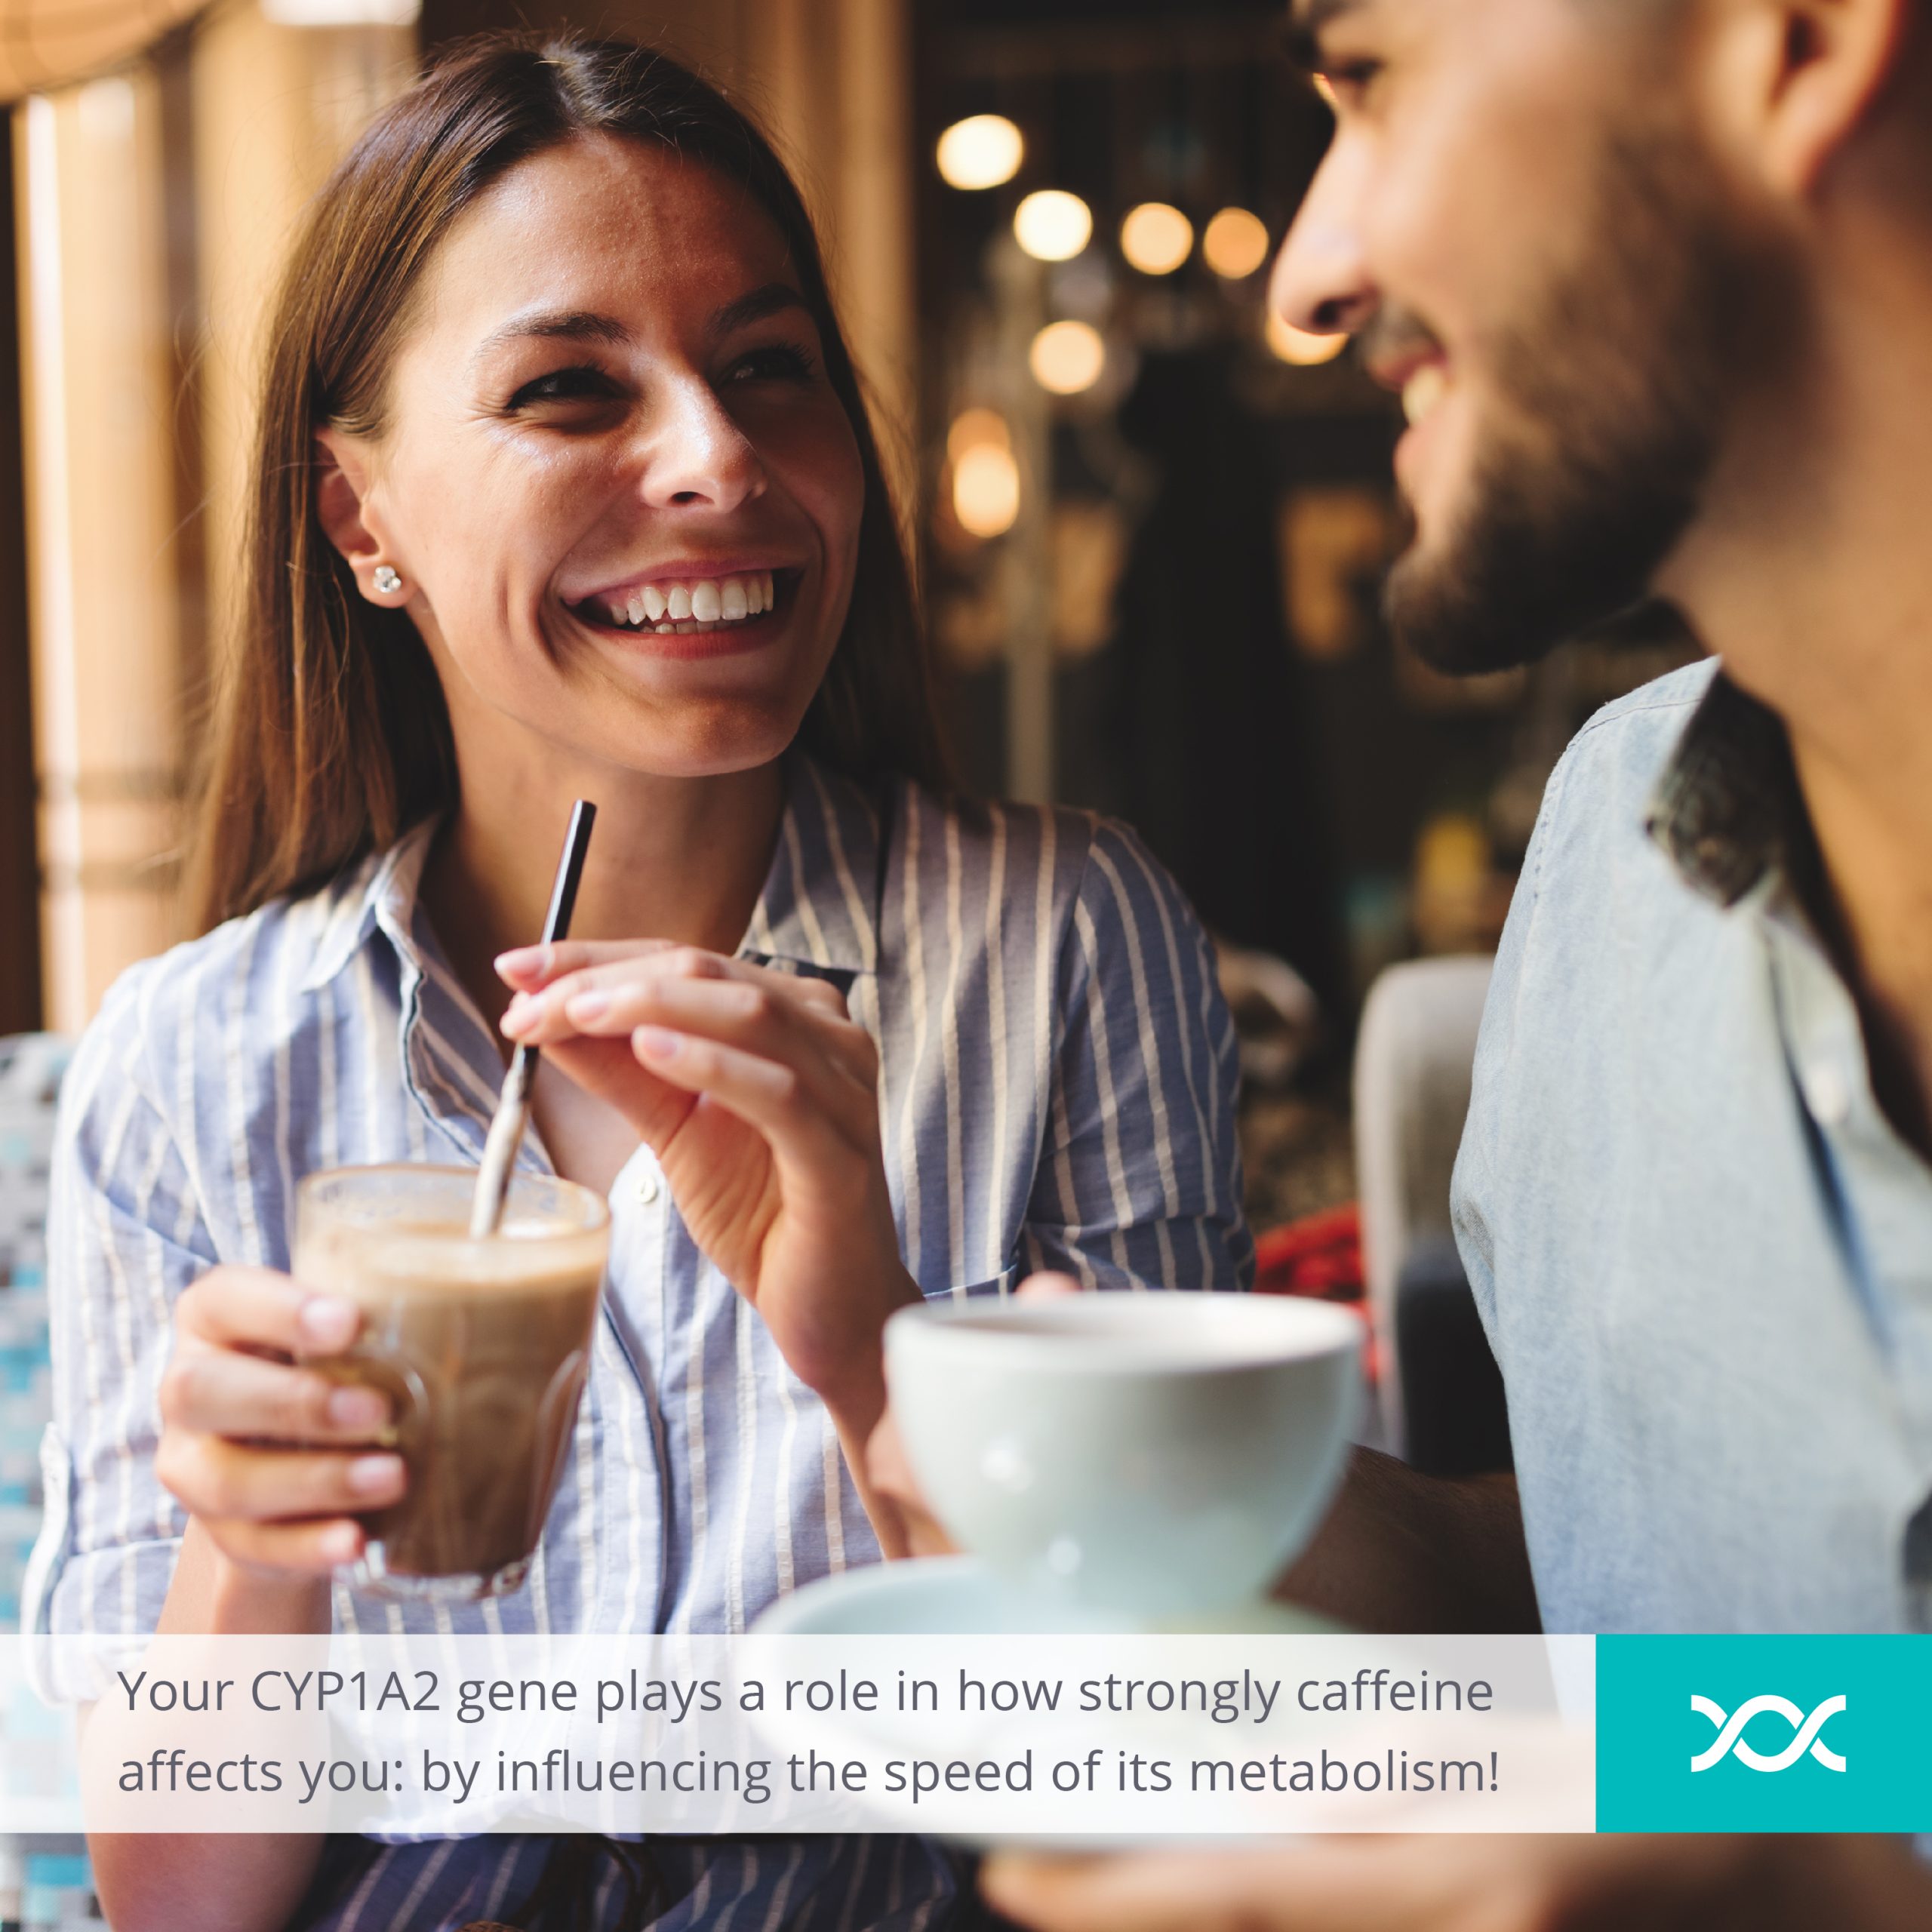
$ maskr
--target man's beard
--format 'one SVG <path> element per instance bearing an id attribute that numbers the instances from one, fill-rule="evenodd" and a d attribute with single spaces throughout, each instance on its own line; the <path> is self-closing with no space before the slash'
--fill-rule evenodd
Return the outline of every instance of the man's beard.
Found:
<path id="1" fill-rule="evenodd" d="M 1477 456 L 1466 506 L 1435 544 L 1413 543 L 1391 571 L 1384 601 L 1391 627 L 1427 663 L 1452 673 L 1491 671 L 1535 661 L 1560 641 L 1638 601 L 1697 512 L 1731 401 L 1752 358 L 1746 317 L 1765 294 L 1769 271 L 1702 184 L 1709 166 L 1687 141 L 1660 134 L 1608 150 L 1586 244 L 1577 262 L 1544 291 L 1533 318 L 1499 334 L 1484 358 L 1506 392 Z M 1398 312 L 1374 325 L 1397 337 L 1417 325 Z"/>

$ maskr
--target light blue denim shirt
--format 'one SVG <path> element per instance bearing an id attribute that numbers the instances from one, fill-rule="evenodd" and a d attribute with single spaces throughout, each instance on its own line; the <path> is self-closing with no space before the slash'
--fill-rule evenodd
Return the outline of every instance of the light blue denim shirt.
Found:
<path id="1" fill-rule="evenodd" d="M 869 791 L 798 755 L 771 865 L 741 956 L 834 983 L 879 1044 L 884 1156 L 905 1263 L 928 1296 L 999 1289 L 1036 1268 L 1066 1269 L 1100 1288 L 1244 1287 L 1252 1268 L 1233 1122 L 1236 1045 L 1205 936 L 1167 875 L 1124 827 L 1079 813 L 948 805 L 903 781 Z M 57 1417 L 45 1445 L 48 1515 L 26 1593 L 26 1628 L 136 1641 L 153 1626 L 171 1577 L 185 1518 L 154 1473 L 157 1393 L 181 1289 L 218 1261 L 287 1266 L 296 1187 L 303 1174 L 346 1161 L 477 1161 L 503 1066 L 498 1042 L 448 968 L 416 889 L 434 827 L 425 826 L 312 895 L 276 902 L 125 975 L 84 1040 L 64 1088 L 53 1163 L 49 1263 Z M 640 1147 L 613 1185 L 611 1262 L 585 1399 L 554 1506 L 527 1583 L 503 1599 L 454 1609 L 396 1605 L 337 1585 L 334 1619 L 341 1630 L 739 1632 L 794 1587 L 880 1555 L 823 1406 L 787 1367 L 761 1321 L 690 1238 L 648 1150 Z M 956 1881 L 949 1858 L 924 1841 L 884 1838 L 654 1843 L 661 1927 L 918 1927 L 943 1921 Z M 507 1913 L 532 1883 L 547 1847 L 540 1838 L 335 1844 L 300 1924 L 344 1932 L 417 1932 Z M 548 1164 L 533 1134 L 525 1163 Z"/>
<path id="2" fill-rule="evenodd" d="M 1503 943 L 1484 1021 L 1453 1204 L 1460 1244 L 1506 1383 L 1528 1544 L 1546 1627 L 1558 1632 L 1890 1632 L 1932 1628 L 1932 1176 L 1875 1104 L 1857 1014 L 1795 888 L 1814 849 L 1781 724 L 1706 663 L 1666 678 L 1601 712 L 1575 740 L 1551 780 Z"/>

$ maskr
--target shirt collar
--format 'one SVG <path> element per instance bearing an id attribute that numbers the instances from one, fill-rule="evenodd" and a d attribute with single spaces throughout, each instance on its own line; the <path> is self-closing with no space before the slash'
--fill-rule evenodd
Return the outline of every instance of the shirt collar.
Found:
<path id="1" fill-rule="evenodd" d="M 860 785 L 795 752 L 785 761 L 786 800 L 771 865 L 740 949 L 744 955 L 768 961 L 784 961 L 832 974 L 851 975 L 876 971 L 884 849 L 879 811 Z M 366 857 L 321 896 L 320 933 L 301 989 L 315 992 L 342 971 L 379 931 L 406 960 L 421 966 L 414 921 L 423 866 L 440 818 L 431 818 L 413 828 L 385 852 Z"/>
<path id="2" fill-rule="evenodd" d="M 1810 847 L 1810 826 L 1783 723 L 1777 714 L 1728 679 L 1720 668 L 1684 732 L 1653 793 L 1647 818 L 1647 830 L 1690 884 L 1721 906 L 1734 906 L 1767 878 L 1789 877 Z"/>
<path id="3" fill-rule="evenodd" d="M 786 803 L 770 871 L 741 949 L 743 954 L 768 961 L 784 961 L 831 974 L 848 975 L 876 972 L 886 847 L 880 807 L 857 783 L 796 751 L 786 759 Z"/>
<path id="4" fill-rule="evenodd" d="M 422 870 L 441 818 L 438 815 L 414 826 L 385 852 L 370 855 L 343 876 L 324 896 L 325 912 L 320 935 L 300 989 L 317 991 L 341 973 L 378 930 L 385 933 L 403 956 L 420 967 L 412 928 Z"/>

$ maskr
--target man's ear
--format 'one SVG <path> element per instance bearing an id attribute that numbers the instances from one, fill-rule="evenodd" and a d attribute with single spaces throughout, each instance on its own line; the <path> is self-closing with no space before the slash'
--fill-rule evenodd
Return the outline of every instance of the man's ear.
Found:
<path id="1" fill-rule="evenodd" d="M 1798 198 L 1808 196 L 1828 168 L 1870 119 L 1882 94 L 1897 75 L 1913 20 L 1915 0 L 1764 0 L 1765 29 L 1778 35 L 1775 51 L 1767 62 L 1761 106 L 1761 155 L 1770 186 Z"/>
<path id="2" fill-rule="evenodd" d="M 331 427 L 316 432 L 312 459 L 315 466 L 315 503 L 318 518 L 327 537 L 349 566 L 363 596 L 372 602 L 392 608 L 407 600 L 406 589 L 385 591 L 378 589 L 374 580 L 377 569 L 388 565 L 393 575 L 395 559 L 365 518 L 365 506 L 371 475 L 367 450 L 358 438 Z"/>

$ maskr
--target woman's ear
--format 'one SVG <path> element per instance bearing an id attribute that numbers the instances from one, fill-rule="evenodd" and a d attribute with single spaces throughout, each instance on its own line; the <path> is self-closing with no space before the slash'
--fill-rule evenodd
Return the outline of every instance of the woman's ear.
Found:
<path id="1" fill-rule="evenodd" d="M 333 428 L 316 432 L 314 451 L 316 513 L 326 536 L 349 566 L 364 598 L 380 605 L 396 608 L 408 601 L 408 590 L 380 536 L 373 531 L 364 512 L 371 474 L 366 448 L 358 438 Z"/>

